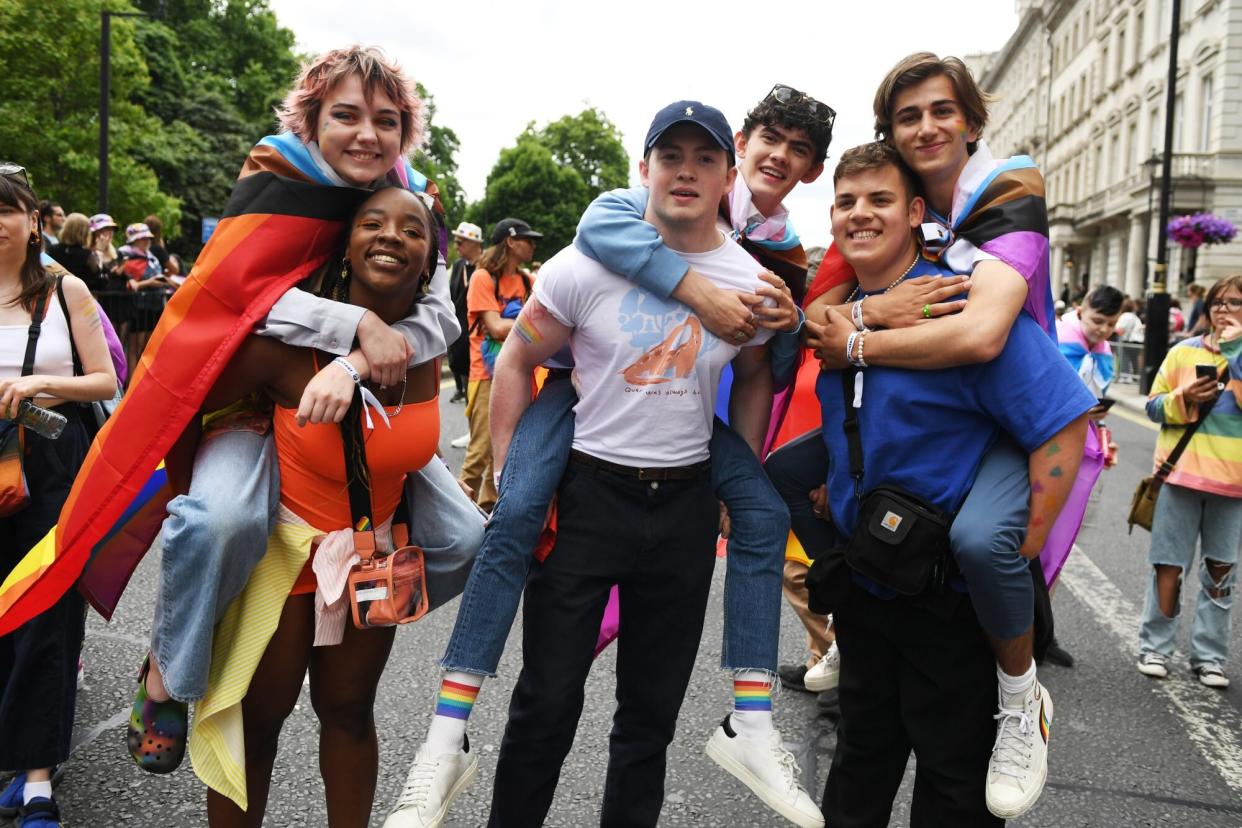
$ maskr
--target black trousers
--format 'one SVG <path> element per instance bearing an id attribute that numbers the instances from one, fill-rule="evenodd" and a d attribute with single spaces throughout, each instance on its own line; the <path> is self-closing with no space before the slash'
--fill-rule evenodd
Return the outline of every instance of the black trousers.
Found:
<path id="1" fill-rule="evenodd" d="M 533 567 L 526 586 L 523 615 L 523 668 L 514 691 L 498 761 L 489 826 L 541 826 L 549 811 L 563 762 L 573 742 L 584 699 L 584 682 L 591 667 L 602 616 L 613 583 L 619 586 L 620 628 L 617 644 L 617 705 L 610 737 L 609 762 L 601 814 L 602 826 L 655 826 L 663 803 L 666 756 L 697 653 L 715 559 L 714 552 L 719 513 L 708 469 L 692 480 L 647 482 L 571 460 L 558 491 L 558 540 L 544 564 Z"/>
<path id="2" fill-rule="evenodd" d="M 769 455 L 764 467 L 773 485 L 789 508 L 792 530 L 809 558 L 813 560 L 820 554 L 836 544 L 838 537 L 831 521 L 815 516 L 808 496 L 809 492 L 826 483 L 829 458 L 821 431 L 817 429 L 795 439 Z"/>
<path id="3" fill-rule="evenodd" d="M 76 589 L 71 589 L 53 606 L 6 636 L 0 637 L 0 770 L 25 770 L 49 767 L 68 759 L 76 698 L 76 667 L 84 632 L 84 601 Z M 64 404 L 56 409 L 70 419 L 58 440 L 48 440 L 28 431 L 26 435 L 25 472 L 31 497 L 28 505 L 16 514 L 0 519 L 0 580 L 13 570 L 21 558 L 54 526 L 90 443 L 78 405 Z"/>
<path id="4" fill-rule="evenodd" d="M 984 792 L 987 767 L 994 739 L 997 686 L 994 657 L 965 595 L 931 608 L 907 599 L 880 600 L 853 582 L 842 590 L 843 598 L 834 615 L 842 666 L 839 690 L 841 718 L 837 745 L 821 805 L 828 825 L 838 828 L 883 828 L 889 824 L 891 808 L 912 749 L 917 762 L 910 823 L 913 828 L 992 826 L 1005 824 L 987 811 Z"/>

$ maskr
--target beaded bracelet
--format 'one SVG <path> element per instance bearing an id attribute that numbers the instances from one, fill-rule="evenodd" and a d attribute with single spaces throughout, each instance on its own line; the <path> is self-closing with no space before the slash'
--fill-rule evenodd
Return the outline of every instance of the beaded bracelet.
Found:
<path id="1" fill-rule="evenodd" d="M 867 364 L 864 358 L 864 349 L 865 337 L 867 332 L 864 331 L 860 333 L 858 341 L 858 349 L 856 365 L 861 368 L 866 368 Z"/>

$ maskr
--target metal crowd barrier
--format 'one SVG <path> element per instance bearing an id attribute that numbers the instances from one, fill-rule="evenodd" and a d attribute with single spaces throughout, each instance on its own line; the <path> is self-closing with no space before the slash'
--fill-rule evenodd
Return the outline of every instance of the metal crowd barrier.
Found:
<path id="1" fill-rule="evenodd" d="M 126 290 L 109 290 L 95 291 L 94 295 L 114 326 L 119 332 L 125 325 L 130 332 L 152 331 L 164 308 L 171 293 L 162 289 L 158 290 L 130 291 Z"/>
<path id="2" fill-rule="evenodd" d="M 1120 342 L 1114 341 L 1110 343 L 1114 355 L 1116 370 L 1116 382 L 1137 385 L 1143 372 L 1145 359 L 1144 348 L 1144 342 Z"/>

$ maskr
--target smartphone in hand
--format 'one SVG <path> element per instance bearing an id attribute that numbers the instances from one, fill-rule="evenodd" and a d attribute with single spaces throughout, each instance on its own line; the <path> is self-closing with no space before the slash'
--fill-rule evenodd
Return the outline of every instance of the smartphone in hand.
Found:
<path id="1" fill-rule="evenodd" d="M 1218 373 L 1215 365 L 1203 364 L 1196 364 L 1196 374 L 1197 378 L 1202 379 L 1210 378 L 1213 379 L 1218 379 Z"/>
<path id="2" fill-rule="evenodd" d="M 1106 411 L 1110 409 L 1116 402 L 1116 398 L 1098 397 L 1097 402 L 1098 406 L 1102 407 Z"/>

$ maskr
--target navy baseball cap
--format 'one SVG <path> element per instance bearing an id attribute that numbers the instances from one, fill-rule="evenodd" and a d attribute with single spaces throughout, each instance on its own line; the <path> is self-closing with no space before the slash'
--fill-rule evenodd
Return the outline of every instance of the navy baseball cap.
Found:
<path id="1" fill-rule="evenodd" d="M 657 113 L 650 126 L 644 142 L 643 152 L 644 158 L 663 133 L 673 126 L 682 123 L 692 123 L 699 126 L 708 132 L 718 145 L 727 152 L 731 167 L 735 162 L 733 132 L 725 117 L 718 109 L 705 105 L 698 101 L 682 100 L 668 105 Z"/>

